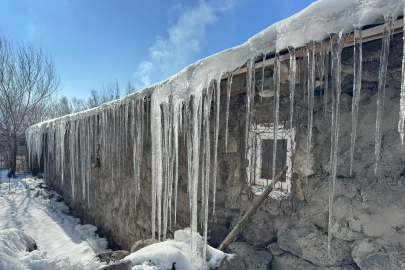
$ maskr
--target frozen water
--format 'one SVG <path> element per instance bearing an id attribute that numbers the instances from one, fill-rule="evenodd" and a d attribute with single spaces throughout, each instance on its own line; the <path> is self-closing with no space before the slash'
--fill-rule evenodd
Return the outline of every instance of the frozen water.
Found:
<path id="1" fill-rule="evenodd" d="M 352 128 L 351 137 L 350 158 L 350 175 L 352 175 L 353 164 L 354 150 L 356 135 L 358 114 L 361 86 L 362 64 L 362 42 L 361 29 L 356 26 L 354 33 L 354 42 L 355 40 L 354 49 L 354 75 L 353 88 L 352 111 Z"/>
<path id="2" fill-rule="evenodd" d="M 389 15 L 385 16 L 385 21 L 383 34 L 382 41 L 382 46 L 380 58 L 379 73 L 378 91 L 377 104 L 376 129 L 375 134 L 375 158 L 374 171 L 376 175 L 378 163 L 380 157 L 381 143 L 381 128 L 383 115 L 385 94 L 386 73 L 387 73 L 388 60 L 389 46 L 391 34 L 393 30 L 394 21 L 395 21 L 393 17 Z"/>
<path id="3" fill-rule="evenodd" d="M 331 67 L 332 81 L 332 113 L 331 136 L 330 170 L 329 193 L 329 203 L 328 236 L 328 253 L 330 256 L 330 248 L 332 237 L 332 224 L 333 208 L 333 204 L 335 189 L 337 162 L 338 140 L 340 121 L 340 106 L 341 84 L 341 52 L 344 43 L 347 37 L 345 34 L 339 33 L 334 36 L 331 41 L 332 45 L 332 63 Z"/>

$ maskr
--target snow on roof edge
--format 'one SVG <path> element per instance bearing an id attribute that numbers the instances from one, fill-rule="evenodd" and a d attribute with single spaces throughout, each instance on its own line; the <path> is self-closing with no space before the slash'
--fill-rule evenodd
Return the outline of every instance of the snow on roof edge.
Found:
<path id="1" fill-rule="evenodd" d="M 403 14 L 404 0 L 320 0 L 313 3 L 303 10 L 284 20 L 275 23 L 249 39 L 243 44 L 212 55 L 193 63 L 174 75 L 161 82 L 155 84 L 117 100 L 112 101 L 91 109 L 45 121 L 29 127 L 25 132 L 42 132 L 51 124 L 72 121 L 95 115 L 106 108 L 123 104 L 128 101 L 151 96 L 155 99 L 163 100 L 170 94 L 174 94 L 181 100 L 193 93 L 195 94 L 210 83 L 212 79 L 220 79 L 223 74 L 237 69 L 244 65 L 247 60 L 262 54 L 273 53 L 291 47 L 297 48 L 304 46 L 310 41 L 321 41 L 336 33 L 346 33 L 351 32 L 355 26 L 365 26 L 373 23 L 385 16 L 391 16 L 396 17 Z"/>

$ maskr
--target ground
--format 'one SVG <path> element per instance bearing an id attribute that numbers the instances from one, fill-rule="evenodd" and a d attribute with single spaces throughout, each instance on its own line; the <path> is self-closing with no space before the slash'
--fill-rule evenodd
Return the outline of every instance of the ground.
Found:
<path id="1" fill-rule="evenodd" d="M 82 225 L 78 219 L 68 214 L 69 208 L 60 200 L 60 196 L 54 191 L 45 191 L 40 184 L 43 179 L 39 179 L 30 175 L 17 174 L 17 178 L 10 181 L 6 177 L 7 171 L 1 171 L 3 182 L 0 187 L 0 269 L 35 269 L 73 269 L 77 270 L 84 269 L 96 269 L 100 268 L 100 263 L 92 259 L 98 253 L 110 251 L 107 248 L 108 242 L 96 234 L 97 228 L 89 224 Z M 5 246 L 4 234 L 9 229 L 15 229 L 23 231 L 26 235 L 31 236 L 36 242 L 38 250 L 31 252 L 21 252 L 17 254 L 10 254 Z"/>
<path id="2" fill-rule="evenodd" d="M 41 176 L 36 177 L 19 173 L 14 180 L 6 178 L 7 171 L 3 169 L 0 173 L 2 179 L 0 187 L 0 270 L 55 270 L 59 269 L 68 270 L 85 270 L 99 269 L 103 264 L 93 258 L 98 253 L 109 252 L 107 240 L 96 235 L 97 227 L 89 224 L 81 224 L 79 219 L 69 215 L 69 210 L 58 193 L 45 187 Z M 190 252 L 190 229 L 183 230 L 179 230 L 174 233 L 174 239 L 154 244 L 131 254 L 122 260 L 132 260 L 131 268 L 137 270 L 141 269 L 154 270 L 169 269 L 175 262 L 177 270 L 202 269 L 210 269 L 219 265 L 226 254 L 207 245 L 207 258 L 205 262 L 201 256 L 203 244 L 201 236 L 198 236 L 198 252 Z M 32 249 L 31 238 L 35 240 L 38 249 L 30 252 L 25 249 Z"/>

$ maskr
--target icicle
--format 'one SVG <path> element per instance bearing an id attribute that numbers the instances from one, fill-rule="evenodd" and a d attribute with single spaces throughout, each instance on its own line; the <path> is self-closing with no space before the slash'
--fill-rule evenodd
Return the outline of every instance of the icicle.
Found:
<path id="1" fill-rule="evenodd" d="M 404 138 L 405 118 L 405 42 L 404 40 L 402 55 L 402 73 L 401 94 L 401 98 L 399 104 L 399 116 L 398 129 L 399 133 L 401 136 L 401 142 L 403 146 L 404 144 Z M 405 38 L 405 19 L 404 22 L 403 31 L 403 35 Z M 404 15 L 405 13 L 405 4 L 404 6 Z"/>
<path id="2" fill-rule="evenodd" d="M 290 129 L 292 132 L 293 128 L 293 118 L 294 98 L 295 87 L 296 67 L 296 62 L 295 49 L 291 47 L 288 48 L 290 55 L 290 59 L 289 78 L 289 84 L 290 104 Z M 293 145 L 292 149 L 295 149 Z"/>
<path id="3" fill-rule="evenodd" d="M 306 172 L 306 182 L 308 181 L 309 167 L 309 163 L 311 147 L 312 137 L 313 118 L 314 100 L 315 77 L 315 61 L 314 57 L 315 53 L 315 45 L 313 41 L 307 45 L 308 70 L 308 119 L 307 142 L 307 149 Z"/>
<path id="4" fill-rule="evenodd" d="M 325 117 L 327 112 L 328 94 L 329 79 L 330 61 L 330 52 L 328 51 L 326 51 L 325 60 L 325 78 L 324 95 L 324 105 Z"/>
<path id="5" fill-rule="evenodd" d="M 85 201 L 86 195 L 86 153 L 87 155 L 86 146 L 87 148 L 85 138 L 87 133 L 85 129 L 85 125 L 83 119 L 81 119 L 79 123 L 80 125 L 80 134 L 79 132 L 80 140 L 80 157 L 82 181 L 82 195 L 83 201 Z"/>
<path id="6" fill-rule="evenodd" d="M 192 190 L 190 196 L 192 201 L 191 218 L 191 238 L 192 236 L 191 245 L 191 249 L 194 253 L 197 249 L 197 236 L 196 238 L 197 230 L 197 214 L 198 186 L 199 162 L 200 136 L 201 132 L 202 100 L 201 96 L 194 96 L 192 111 L 192 127 L 193 129 L 191 133 L 192 145 L 192 179 L 191 177 Z M 218 83 L 217 81 L 218 87 L 217 101 L 219 104 L 219 87 L 220 79 Z M 215 172 L 215 166 L 214 169 Z"/>
<path id="7" fill-rule="evenodd" d="M 74 169 L 76 165 L 75 162 L 75 148 L 76 137 L 75 139 L 76 127 L 75 123 L 74 121 L 70 123 L 69 142 L 71 167 L 71 181 L 72 197 L 74 200 L 74 183 L 75 171 Z"/>
<path id="8" fill-rule="evenodd" d="M 232 83 L 233 73 L 228 72 L 227 89 L 227 98 L 226 105 L 227 103 L 226 112 L 226 122 L 225 143 L 226 153 L 229 153 L 227 152 L 228 144 L 228 129 L 229 111 L 230 99 L 231 87 Z"/>
<path id="9" fill-rule="evenodd" d="M 262 102 L 263 95 L 264 79 L 265 66 L 266 54 L 263 55 L 262 66 L 262 76 L 261 91 L 260 93 L 261 99 Z"/>
<path id="10" fill-rule="evenodd" d="M 329 196 L 329 213 L 328 236 L 328 253 L 330 257 L 332 233 L 332 224 L 333 204 L 335 185 L 336 176 L 337 160 L 338 142 L 338 138 L 340 122 L 340 105 L 341 83 L 341 51 L 346 40 L 347 36 L 344 34 L 340 34 L 334 36 L 331 41 L 332 45 L 332 69 L 331 73 L 332 79 L 332 113 L 331 136 L 331 145 L 330 168 Z"/>
<path id="11" fill-rule="evenodd" d="M 161 214 L 161 202 L 162 180 L 162 116 L 161 112 L 160 105 L 156 100 L 152 99 L 151 114 L 151 124 L 154 128 L 154 132 L 152 132 L 152 213 L 151 217 L 152 221 L 152 238 L 155 239 L 155 218 L 158 217 L 158 239 L 160 240 Z"/>
<path id="12" fill-rule="evenodd" d="M 65 142 L 66 124 L 65 125 L 64 121 L 61 121 L 59 126 L 60 138 L 61 143 L 60 144 L 61 149 L 60 153 L 61 159 L 61 179 L 62 185 L 63 187 L 64 179 L 64 168 L 65 150 Z"/>
<path id="13" fill-rule="evenodd" d="M 276 53 L 274 67 L 274 75 L 273 73 L 274 80 L 274 95 L 273 116 L 273 133 L 274 137 L 273 144 L 273 157 L 272 180 L 272 184 L 273 188 L 275 188 L 276 182 L 275 183 L 276 169 L 276 164 L 277 146 L 278 132 L 279 114 L 279 110 L 280 88 L 280 64 L 279 55 L 280 54 Z"/>
<path id="14" fill-rule="evenodd" d="M 206 98 L 204 106 L 203 118 L 205 130 L 204 131 L 204 137 L 203 139 L 204 143 L 205 167 L 202 171 L 204 178 L 204 185 L 203 189 L 205 194 L 202 198 L 204 202 L 204 210 L 203 208 L 204 213 L 203 217 L 204 223 L 204 241 L 203 256 L 203 260 L 206 261 L 206 254 L 207 254 L 206 250 L 208 222 L 208 212 L 209 196 L 210 162 L 210 119 L 211 103 L 213 88 L 211 84 L 208 86 Z"/>
<path id="15" fill-rule="evenodd" d="M 173 133 L 174 139 L 173 137 L 174 143 L 174 151 L 175 151 L 174 155 L 175 181 L 175 185 L 174 212 L 174 227 L 176 227 L 177 202 L 178 178 L 179 180 L 178 167 L 179 167 L 178 160 L 178 151 L 179 129 L 179 125 L 181 126 L 182 105 L 180 105 L 180 107 L 175 106 L 174 113 L 174 118 L 173 129 L 174 127 Z"/>
<path id="16" fill-rule="evenodd" d="M 163 122 L 163 154 L 164 152 L 163 159 L 164 163 L 163 172 L 164 185 L 163 216 L 163 241 L 166 240 L 167 225 L 168 215 L 168 208 L 169 186 L 170 182 L 169 175 L 169 158 L 170 160 L 169 144 L 170 120 L 170 109 L 168 104 L 163 104 L 162 108 Z"/>
<path id="17" fill-rule="evenodd" d="M 215 210 L 216 190 L 217 169 L 217 155 L 218 145 L 219 125 L 220 104 L 220 86 L 222 74 L 221 75 L 217 80 L 216 86 L 215 107 L 215 117 L 216 121 L 215 123 L 214 144 L 214 155 L 213 186 L 213 215 L 215 215 Z"/>
<path id="18" fill-rule="evenodd" d="M 377 105 L 376 129 L 375 136 L 375 156 L 374 173 L 377 174 L 377 168 L 379 159 L 381 144 L 381 128 L 383 115 L 385 94 L 385 89 L 386 77 L 388 61 L 389 48 L 391 32 L 393 27 L 394 19 L 390 16 L 386 16 L 385 21 L 383 34 L 382 41 L 382 46 L 380 58 L 378 90 Z"/>
<path id="19" fill-rule="evenodd" d="M 248 150 L 250 147 L 251 130 L 252 118 L 254 103 L 254 99 L 255 89 L 253 84 L 252 83 L 253 80 L 252 75 L 252 71 L 254 67 L 254 63 L 255 63 L 254 59 L 249 59 L 247 62 L 246 84 L 247 92 L 246 94 L 247 98 L 246 110 L 245 143 L 245 156 L 247 159 Z"/>
<path id="20" fill-rule="evenodd" d="M 362 35 L 361 28 L 356 27 L 354 31 L 354 73 L 353 88 L 352 111 L 352 127 L 351 136 L 350 159 L 350 175 L 352 175 L 353 164 L 354 150 L 356 135 L 357 123 L 358 117 L 358 113 L 360 97 L 361 86 L 362 66 Z"/>

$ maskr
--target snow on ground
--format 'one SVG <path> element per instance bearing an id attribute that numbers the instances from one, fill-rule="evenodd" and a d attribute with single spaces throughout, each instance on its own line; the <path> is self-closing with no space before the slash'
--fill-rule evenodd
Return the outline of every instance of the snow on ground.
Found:
<path id="1" fill-rule="evenodd" d="M 99 262 L 92 259 L 98 253 L 108 252 L 106 239 L 98 237 L 95 233 L 96 227 L 89 224 L 81 225 L 80 220 L 68 214 L 69 208 L 62 202 L 57 202 L 58 194 L 54 191 L 46 191 L 38 185 L 43 179 L 36 179 L 29 175 L 18 174 L 16 179 L 9 180 L 6 176 L 7 170 L 0 171 L 3 181 L 0 185 L 0 270 L 54 270 L 61 269 L 65 270 L 98 269 L 103 265 Z M 151 245 L 129 255 L 125 259 L 130 259 L 134 264 L 133 270 L 170 270 L 175 262 L 175 270 L 208 269 L 218 266 L 221 261 L 225 256 L 232 257 L 207 245 L 207 260 L 203 261 L 202 254 L 204 243 L 201 236 L 197 235 L 198 239 L 197 252 L 192 252 L 190 246 L 191 229 L 187 229 L 175 231 L 174 239 Z M 27 251 L 31 243 L 30 236 L 34 239 L 39 249 L 31 252 Z"/>
<path id="2" fill-rule="evenodd" d="M 197 239 L 197 252 L 192 252 L 190 247 L 191 239 L 191 231 L 190 227 L 185 229 L 176 231 L 174 234 L 174 240 L 166 240 L 166 241 L 150 245 L 125 257 L 123 260 L 130 259 L 135 266 L 131 270 L 163 270 L 172 269 L 173 262 L 176 270 L 203 269 L 211 269 L 217 267 L 226 255 L 230 260 L 235 255 L 226 254 L 207 245 L 207 257 L 205 263 L 202 257 L 201 257 L 204 244 L 202 237 L 200 235 L 196 235 Z"/>
<path id="3" fill-rule="evenodd" d="M 7 170 L 1 172 L 3 182 L 0 186 L 0 270 L 38 269 L 45 270 L 50 269 L 54 270 L 59 269 L 98 269 L 101 264 L 93 259 L 97 253 L 108 252 L 107 248 L 108 242 L 104 239 L 95 234 L 97 227 L 87 224 L 81 225 L 80 220 L 67 214 L 69 209 L 64 203 L 55 201 L 58 195 L 54 190 L 47 192 L 38 186 L 42 179 L 34 180 L 33 176 L 18 174 L 18 178 L 10 180 L 6 178 Z M 38 246 L 38 250 L 28 253 L 24 248 L 24 233 L 33 238 Z M 50 199 L 46 198 L 51 194 L 55 195 Z M 29 188 L 26 189 L 25 182 Z"/>

